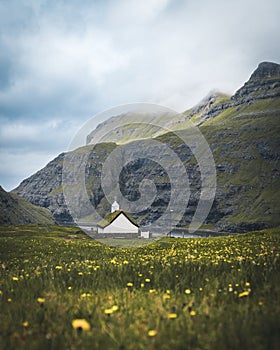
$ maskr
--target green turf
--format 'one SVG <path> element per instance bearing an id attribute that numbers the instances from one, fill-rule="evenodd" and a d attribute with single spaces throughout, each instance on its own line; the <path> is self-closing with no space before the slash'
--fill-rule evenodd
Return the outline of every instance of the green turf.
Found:
<path id="1" fill-rule="evenodd" d="M 276 229 L 226 237 L 191 239 L 163 239 L 144 247 L 125 249 L 109 247 L 91 239 L 74 227 L 67 227 L 29 225 L 0 227 L 0 261 L 1 271 L 0 294 L 0 349 L 177 349 L 279 349 L 279 331 L 279 239 L 280 229 Z M 83 319 L 80 329 L 73 328 L 72 320 Z"/>

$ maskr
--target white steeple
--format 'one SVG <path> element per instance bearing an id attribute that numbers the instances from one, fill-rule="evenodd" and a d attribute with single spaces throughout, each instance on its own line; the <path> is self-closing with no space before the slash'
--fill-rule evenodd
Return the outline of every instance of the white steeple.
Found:
<path id="1" fill-rule="evenodd" d="M 116 196 L 115 199 L 111 207 L 111 213 L 116 212 L 114 211 L 119 210 L 120 207 L 116 200 Z"/>

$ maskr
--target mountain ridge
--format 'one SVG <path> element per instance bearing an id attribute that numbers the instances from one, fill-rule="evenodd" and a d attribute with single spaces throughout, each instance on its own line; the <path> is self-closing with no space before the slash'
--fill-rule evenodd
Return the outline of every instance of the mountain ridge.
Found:
<path id="1" fill-rule="evenodd" d="M 274 63 L 270 64 L 266 62 L 260 64 L 252 74 L 249 80 L 231 97 L 215 92 L 198 105 L 180 115 L 181 120 L 166 120 L 173 125 L 169 130 L 184 134 L 186 125 L 190 119 L 198 126 L 208 142 L 213 153 L 217 170 L 217 191 L 215 200 L 206 224 L 218 230 L 234 232 L 242 232 L 248 229 L 276 226 L 280 224 L 278 197 L 277 188 L 279 188 L 279 156 L 280 78 L 278 74 L 280 66 Z M 63 197 L 62 178 L 62 166 L 65 153 L 63 153 L 38 172 L 22 182 L 14 191 L 34 204 L 48 207 L 53 213 L 58 222 L 63 223 L 67 222 L 70 217 Z M 124 187 L 124 193 L 132 200 L 138 199 L 139 194 L 136 184 L 144 177 L 154 175 L 159 193 L 154 205 L 149 212 L 140 213 L 137 218 L 140 223 L 146 223 L 155 219 L 166 207 L 168 199 L 168 182 L 164 174 L 159 178 L 160 170 L 150 164 L 135 162 L 122 176 L 121 182 Z M 128 133 L 113 142 L 110 137 L 103 139 L 105 143 L 97 144 L 90 155 L 86 172 L 90 199 L 101 215 L 105 215 L 109 209 L 109 204 L 104 196 L 100 182 L 100 173 L 102 164 L 106 158 L 117 146 L 116 142 L 122 144 L 121 140 L 131 136 L 129 144 L 142 136 L 142 130 L 135 130 L 132 135 L 128 125 Z M 197 170 L 197 165 L 192 155 L 171 132 L 167 133 L 157 134 L 158 130 L 152 130 L 148 136 L 167 144 L 178 153 L 188 171 L 192 191 L 188 209 L 179 225 L 186 226 L 195 210 L 200 191 L 199 174 Z M 73 159 L 79 160 L 79 155 L 84 151 L 80 148 L 79 152 L 73 153 Z M 123 143 L 122 148 L 127 153 L 126 147 Z M 135 174 L 135 179 L 131 178 L 131 174 Z M 89 213 L 84 213 L 85 220 Z M 118 118 L 114 117 L 115 123 Z"/>

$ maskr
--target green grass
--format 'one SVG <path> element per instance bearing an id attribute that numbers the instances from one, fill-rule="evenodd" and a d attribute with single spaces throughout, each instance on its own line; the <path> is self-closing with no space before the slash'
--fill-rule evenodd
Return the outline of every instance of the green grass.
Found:
<path id="1" fill-rule="evenodd" d="M 125 249 L 109 247 L 89 238 L 74 227 L 67 227 L 27 225 L 21 226 L 0 227 L 0 260 L 1 272 L 0 295 L 0 349 L 9 349 L 208 349 L 277 349 L 279 345 L 279 229 L 275 229 L 235 236 L 200 239 L 163 239 L 144 247 Z M 85 319 L 90 330 L 74 329 L 71 322 L 76 319 Z"/>
<path id="2" fill-rule="evenodd" d="M 36 223 L 51 224 L 55 224 L 55 221 L 50 211 L 45 208 L 40 207 L 36 206 L 25 200 L 17 194 L 13 193 L 9 193 L 5 192 L 1 187 L 0 190 L 0 224 L 13 224 Z"/>
<path id="3" fill-rule="evenodd" d="M 150 239 L 138 238 L 132 239 L 112 238 L 101 238 L 103 239 L 98 239 L 99 242 L 113 247 L 122 248 L 132 248 L 150 244 L 154 242 L 156 240 L 151 238 Z"/>

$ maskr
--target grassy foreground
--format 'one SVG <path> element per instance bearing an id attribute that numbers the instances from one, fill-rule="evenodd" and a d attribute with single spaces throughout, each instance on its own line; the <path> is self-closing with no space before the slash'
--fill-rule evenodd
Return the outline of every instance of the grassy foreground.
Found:
<path id="1" fill-rule="evenodd" d="M 278 349 L 280 344 L 279 329 L 280 295 L 279 252 L 280 229 L 276 229 L 236 236 L 198 239 L 163 239 L 147 246 L 129 249 L 113 248 L 95 241 L 78 232 L 76 228 L 34 226 L 20 226 L 0 227 L 0 269 L 1 273 L 0 292 L 0 349 L 177 349 Z"/>

